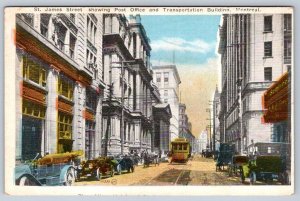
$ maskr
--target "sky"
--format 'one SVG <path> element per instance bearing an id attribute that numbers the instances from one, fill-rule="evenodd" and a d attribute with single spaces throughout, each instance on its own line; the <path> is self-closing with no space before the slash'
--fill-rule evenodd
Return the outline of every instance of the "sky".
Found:
<path id="1" fill-rule="evenodd" d="M 181 96 L 181 102 L 186 104 L 189 120 L 192 124 L 192 132 L 197 138 L 209 123 L 209 114 L 205 109 L 210 107 L 209 100 L 212 100 L 213 94 L 219 82 L 220 58 L 216 52 L 218 28 L 220 23 L 221 16 L 213 15 L 208 16 L 200 15 L 156 16 L 155 16 L 141 16 L 143 25 L 150 40 L 150 44 L 152 48 L 151 55 L 151 62 L 153 66 L 160 65 L 171 64 L 175 63 L 177 67 L 181 81 L 179 88 Z"/>

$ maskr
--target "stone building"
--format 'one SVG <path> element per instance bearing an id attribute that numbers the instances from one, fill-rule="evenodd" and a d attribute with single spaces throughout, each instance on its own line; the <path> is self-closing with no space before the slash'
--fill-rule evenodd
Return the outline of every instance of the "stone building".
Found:
<path id="1" fill-rule="evenodd" d="M 49 153 L 60 153 L 78 150 L 83 150 L 85 158 L 92 158 L 101 155 L 102 107 L 103 87 L 104 89 L 102 62 L 102 16 L 91 14 L 26 14 L 16 14 L 16 59 L 15 63 L 17 95 L 16 102 L 16 161 L 32 159 L 38 152 L 42 155 Z"/>
<path id="2" fill-rule="evenodd" d="M 154 127 L 153 140 L 153 146 L 152 150 L 158 153 L 161 152 L 161 153 L 165 153 L 169 151 L 170 149 L 170 119 L 172 115 L 169 103 L 158 103 L 160 104 L 156 104 L 153 108 Z"/>
<path id="3" fill-rule="evenodd" d="M 220 140 L 232 143 L 236 145 L 236 151 L 241 152 L 247 151 L 247 146 L 254 142 L 269 142 L 273 131 L 273 124 L 262 124 L 261 119 L 263 114 L 261 98 L 265 90 L 279 77 L 286 72 L 291 66 L 291 14 L 234 14 L 232 15 L 223 15 L 219 33 L 220 39 L 218 52 L 221 56 L 222 74 L 221 110 L 219 114 L 221 133 L 222 137 L 225 131 L 225 138 Z"/>
<path id="4" fill-rule="evenodd" d="M 179 137 L 179 100 L 178 95 L 179 85 L 181 82 L 177 69 L 175 65 L 167 65 L 163 66 L 154 66 L 152 67 L 153 73 L 153 79 L 158 88 L 159 88 L 161 100 L 164 103 L 169 103 L 171 109 L 172 117 L 170 120 L 170 140 L 172 140 Z"/>
<path id="5" fill-rule="evenodd" d="M 130 16 L 129 22 L 124 15 L 118 14 L 105 14 L 103 18 L 104 22 L 103 47 L 103 57 L 104 81 L 106 84 L 104 95 L 103 108 L 103 151 L 107 146 L 108 154 L 112 154 L 127 153 L 134 150 L 140 151 L 151 149 L 151 141 L 153 124 L 152 105 L 157 100 L 152 83 L 152 72 L 150 68 L 150 53 L 151 49 L 147 35 L 141 21 L 140 15 Z"/>

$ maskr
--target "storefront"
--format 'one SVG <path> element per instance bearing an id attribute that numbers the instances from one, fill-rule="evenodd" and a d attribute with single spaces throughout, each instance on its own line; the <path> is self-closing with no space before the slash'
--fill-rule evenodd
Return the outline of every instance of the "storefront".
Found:
<path id="1" fill-rule="evenodd" d="M 273 130 L 271 138 L 274 142 L 285 142 L 290 143 L 290 133 L 288 127 L 288 121 L 290 121 L 289 116 L 289 103 L 290 105 L 289 96 L 289 75 L 290 74 L 286 73 L 280 77 L 264 94 L 262 98 L 262 102 L 264 113 L 262 119 L 262 123 L 273 123 Z"/>
<path id="2" fill-rule="evenodd" d="M 21 146 L 22 144 L 21 159 L 24 160 L 28 160 L 33 159 L 36 155 L 38 153 L 44 152 L 45 148 L 44 144 L 45 140 L 45 125 L 46 103 L 46 96 L 47 92 L 45 86 L 46 88 L 46 80 L 47 70 L 39 62 L 28 56 L 23 56 L 23 79 L 21 88 L 22 102 L 22 138 Z"/>

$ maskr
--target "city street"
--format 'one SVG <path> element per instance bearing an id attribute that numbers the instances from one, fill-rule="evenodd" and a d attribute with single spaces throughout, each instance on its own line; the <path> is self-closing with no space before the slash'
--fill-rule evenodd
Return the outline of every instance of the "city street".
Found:
<path id="1" fill-rule="evenodd" d="M 178 163 L 168 164 L 170 163 L 162 163 L 158 166 L 152 165 L 150 167 L 136 166 L 134 173 L 124 173 L 121 175 L 116 175 L 110 178 L 104 178 L 100 181 L 90 180 L 81 180 L 80 182 L 76 182 L 75 185 L 142 185 L 241 185 L 240 179 L 237 177 L 228 177 L 226 170 L 215 172 L 215 161 L 210 158 L 203 158 L 199 155 L 195 155 L 193 159 L 188 161 L 186 164 Z"/>

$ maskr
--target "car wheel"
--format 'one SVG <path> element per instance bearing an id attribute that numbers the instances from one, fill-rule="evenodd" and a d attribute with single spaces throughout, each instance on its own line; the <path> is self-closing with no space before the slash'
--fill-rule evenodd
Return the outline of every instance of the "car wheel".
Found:
<path id="1" fill-rule="evenodd" d="M 115 173 L 114 170 L 113 166 L 111 169 L 111 177 L 113 177 Z"/>
<path id="2" fill-rule="evenodd" d="M 121 164 L 117 165 L 117 174 L 120 175 L 122 174 L 121 165 L 119 165 Z"/>
<path id="3" fill-rule="evenodd" d="M 255 172 L 251 172 L 250 175 L 250 184 L 253 185 L 256 183 L 256 173 Z"/>
<path id="4" fill-rule="evenodd" d="M 75 176 L 74 171 L 71 167 L 70 169 L 68 169 L 65 175 L 65 184 L 66 186 L 70 186 L 74 184 L 75 182 Z"/>
<path id="5" fill-rule="evenodd" d="M 96 178 L 99 182 L 101 179 L 101 171 L 99 167 L 96 171 Z"/>
<path id="6" fill-rule="evenodd" d="M 23 186 L 30 186 L 31 184 L 30 179 L 26 176 L 22 176 L 19 180 L 19 181 L 18 185 Z"/>
<path id="7" fill-rule="evenodd" d="M 80 174 L 78 170 L 75 170 L 75 182 L 80 180 Z"/>

